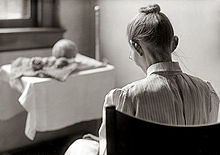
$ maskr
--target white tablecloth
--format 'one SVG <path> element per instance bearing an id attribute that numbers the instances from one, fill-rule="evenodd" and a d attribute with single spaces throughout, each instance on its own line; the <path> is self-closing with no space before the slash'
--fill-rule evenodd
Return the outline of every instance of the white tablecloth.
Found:
<path id="1" fill-rule="evenodd" d="M 115 79 L 114 67 L 110 65 L 106 65 L 105 67 L 97 68 L 79 72 L 71 75 L 65 82 L 61 82 L 48 78 L 26 77 L 21 77 L 21 84 L 24 86 L 20 93 L 19 102 L 22 106 L 21 108 L 17 104 L 0 102 L 0 109 L 3 109 L 0 115 L 0 119 L 7 119 L 14 116 L 18 113 L 22 111 L 22 107 L 28 112 L 28 114 L 26 122 L 25 133 L 27 137 L 33 140 L 37 131 L 48 131 L 60 129 L 81 121 L 89 120 L 99 118 L 101 118 L 102 108 L 104 98 L 108 91 L 114 87 Z M 10 65 L 5 65 L 1 67 L 0 74 L 1 84 L 9 82 Z M 80 55 L 77 58 L 86 61 L 90 61 L 93 63 L 99 63 L 93 59 Z M 5 97 L 1 86 L 0 99 L 5 98 L 13 98 L 9 93 Z M 14 89 L 13 92 L 19 94 Z M 13 109 L 12 105 L 16 106 Z"/>

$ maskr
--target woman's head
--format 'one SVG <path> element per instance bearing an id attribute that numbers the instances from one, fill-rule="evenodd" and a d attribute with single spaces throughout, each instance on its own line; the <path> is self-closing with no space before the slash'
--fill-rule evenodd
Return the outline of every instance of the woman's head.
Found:
<path id="1" fill-rule="evenodd" d="M 166 16 L 166 15 L 160 12 L 160 6 L 156 4 L 152 5 L 148 5 L 150 6 L 140 8 L 139 13 L 128 25 L 127 30 L 128 40 L 131 45 L 133 50 L 139 54 L 139 56 L 143 56 L 147 57 L 151 56 L 151 60 L 149 61 L 156 61 L 154 62 L 148 62 L 149 64 L 144 67 L 148 67 L 153 63 L 161 61 L 170 61 L 171 59 L 171 53 L 176 47 L 178 42 L 178 38 L 174 35 L 174 31 L 172 26 L 169 20 Z M 135 62 L 138 63 L 140 62 Z M 143 65 L 145 64 L 140 64 Z"/>

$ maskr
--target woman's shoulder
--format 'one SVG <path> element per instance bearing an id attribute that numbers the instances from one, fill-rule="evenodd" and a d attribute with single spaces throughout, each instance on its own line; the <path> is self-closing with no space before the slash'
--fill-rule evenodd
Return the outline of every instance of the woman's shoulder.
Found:
<path id="1" fill-rule="evenodd" d="M 190 75 L 185 73 L 182 75 L 186 78 L 185 79 L 189 78 L 188 82 L 189 81 L 190 81 L 194 82 L 192 83 L 201 87 L 204 86 L 202 87 L 206 88 L 211 91 L 214 91 L 214 89 L 209 81 L 203 80 L 203 79 L 196 76 Z"/>
<path id="2" fill-rule="evenodd" d="M 139 85 L 145 80 L 143 79 L 139 80 L 138 80 L 128 84 L 120 88 L 115 88 L 109 91 L 109 93 L 105 96 L 108 98 L 113 98 L 121 96 L 128 94 L 126 93 L 128 92 L 134 88 L 135 88 Z"/>
<path id="3" fill-rule="evenodd" d="M 211 93 L 217 96 L 218 99 L 218 96 L 214 88 L 211 83 L 211 82 L 204 80 L 198 77 L 187 74 L 183 74 L 188 77 L 189 77 L 191 81 L 193 81 L 194 84 L 203 89 L 205 89 Z"/>
<path id="4" fill-rule="evenodd" d="M 163 86 L 166 85 L 166 79 L 159 75 L 155 74 L 156 75 L 152 75 L 140 80 L 138 80 L 129 84 L 122 88 L 124 90 L 130 90 L 131 92 L 135 91 L 133 92 L 151 91 L 152 88 L 157 90 L 165 87 Z"/>
<path id="5" fill-rule="evenodd" d="M 186 76 L 190 78 L 190 80 L 191 80 L 201 83 L 207 84 L 207 81 L 204 80 L 196 76 L 191 75 L 186 73 L 183 73 L 183 76 Z"/>
<path id="6" fill-rule="evenodd" d="M 131 91 L 129 90 L 135 89 L 142 86 L 148 84 L 146 83 L 151 83 L 149 81 L 151 80 L 148 78 L 143 78 L 145 79 L 141 79 L 128 84 L 121 88 L 122 91 Z"/>

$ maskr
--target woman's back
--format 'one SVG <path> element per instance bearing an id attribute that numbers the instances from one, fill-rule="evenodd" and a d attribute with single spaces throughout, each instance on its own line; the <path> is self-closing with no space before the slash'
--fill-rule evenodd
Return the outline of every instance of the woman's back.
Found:
<path id="1" fill-rule="evenodd" d="M 182 72 L 177 62 L 163 62 L 152 65 L 148 69 L 148 74 L 146 78 L 142 80 L 133 83 L 127 86 L 122 89 L 123 95 L 119 95 L 120 101 L 124 101 L 123 103 L 119 103 L 118 108 L 121 111 L 123 111 L 140 118 L 153 121 L 170 124 L 186 125 L 201 124 L 209 123 L 217 121 L 218 107 L 219 100 L 214 90 L 210 84 L 201 80 L 201 79 L 188 75 Z"/>

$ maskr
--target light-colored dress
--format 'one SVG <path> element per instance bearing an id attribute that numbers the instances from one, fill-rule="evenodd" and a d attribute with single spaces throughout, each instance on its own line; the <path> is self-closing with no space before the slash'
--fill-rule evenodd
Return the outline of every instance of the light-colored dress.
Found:
<path id="1" fill-rule="evenodd" d="M 120 89 L 115 89 L 111 91 L 106 95 L 104 104 L 103 109 L 103 121 L 99 131 L 100 142 L 99 143 L 99 154 L 101 155 L 106 154 L 106 148 L 105 107 L 112 105 L 115 105 L 117 110 L 121 111 L 130 115 L 147 120 L 169 124 L 184 125 L 204 124 L 209 123 L 217 122 L 219 105 L 219 99 L 213 88 L 209 82 L 206 82 L 196 77 L 191 76 L 186 74 L 182 72 L 180 67 L 177 62 L 162 62 L 151 65 L 147 70 L 147 77 L 141 80 L 132 83 Z"/>

